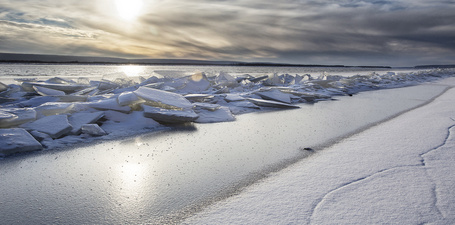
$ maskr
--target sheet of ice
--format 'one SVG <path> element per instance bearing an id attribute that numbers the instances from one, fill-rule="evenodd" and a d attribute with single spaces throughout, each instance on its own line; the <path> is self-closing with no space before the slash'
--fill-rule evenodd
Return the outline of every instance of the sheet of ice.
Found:
<path id="1" fill-rule="evenodd" d="M 180 110 L 176 110 L 160 108 L 149 106 L 147 105 L 143 105 L 144 111 L 144 116 L 147 117 L 151 118 L 157 121 L 168 123 L 179 123 L 190 122 L 194 121 L 199 117 L 192 109 Z"/>
<path id="2" fill-rule="evenodd" d="M 207 101 L 213 98 L 214 96 L 215 95 L 205 94 L 188 94 L 183 96 L 185 97 L 185 98 L 192 102 L 202 102 Z"/>
<path id="3" fill-rule="evenodd" d="M 252 98 L 248 98 L 246 99 L 253 103 L 259 106 L 267 107 L 282 108 L 299 108 L 299 106 L 285 103 L 270 100 L 258 99 Z"/>
<path id="4" fill-rule="evenodd" d="M 54 115 L 70 113 L 75 105 L 72 103 L 70 103 L 52 102 L 49 102 L 42 104 L 39 106 L 34 108 L 37 113 L 37 117 L 39 118 L 43 116 L 47 116 Z"/>
<path id="5" fill-rule="evenodd" d="M 105 112 L 76 112 L 78 113 L 73 113 L 68 119 L 69 122 L 72 127 L 71 133 L 74 134 L 79 134 L 81 131 L 81 127 L 86 124 L 90 124 L 94 123 L 100 119 L 104 116 Z"/>
<path id="6" fill-rule="evenodd" d="M 134 92 L 138 97 L 144 99 L 148 104 L 153 106 L 171 109 L 190 109 L 193 105 L 185 98 L 182 95 L 165 91 L 145 87 L 141 87 Z"/>
<path id="7" fill-rule="evenodd" d="M 82 133 L 91 135 L 92 136 L 103 136 L 108 134 L 98 125 L 96 124 L 85 124 L 81 126 L 81 129 Z"/>
<path id="8" fill-rule="evenodd" d="M 121 112 L 127 113 L 131 111 L 131 107 L 127 106 L 122 106 L 118 103 L 117 98 L 108 98 L 110 99 L 105 99 L 93 102 L 88 103 L 89 106 L 96 109 L 101 110 L 113 110 Z"/>
<path id="9" fill-rule="evenodd" d="M 68 120 L 67 115 L 53 115 L 51 116 L 47 116 L 32 122 L 22 125 L 22 127 L 28 130 L 34 130 L 48 134 L 51 137 L 55 139 L 67 134 L 72 130 L 72 128 Z"/>
<path id="10" fill-rule="evenodd" d="M 33 86 L 33 89 L 39 94 L 43 96 L 59 96 L 66 95 L 65 92 L 48 88 L 44 87 L 37 86 Z"/>
<path id="11" fill-rule="evenodd" d="M 258 95 L 262 98 L 266 100 L 269 100 L 276 101 L 288 104 L 291 104 L 291 95 L 289 94 L 284 93 L 277 89 L 272 89 L 270 90 L 260 91 L 253 93 Z"/>
<path id="12" fill-rule="evenodd" d="M 453 214 L 455 198 L 453 187 L 455 181 L 453 160 L 455 156 L 454 146 L 455 140 L 455 123 L 453 118 L 455 113 L 455 79 L 452 78 L 443 85 L 451 85 L 452 88 L 432 102 L 346 139 L 314 154 L 314 155 L 270 176 L 259 183 L 248 187 L 239 194 L 215 204 L 183 222 L 185 224 L 426 224 L 453 224 L 455 220 Z"/>
<path id="13" fill-rule="evenodd" d="M 0 156 L 5 156 L 13 153 L 30 151 L 41 150 L 42 148 L 41 144 L 31 135 L 24 129 L 20 128 L 13 128 L 9 129 L 0 129 Z"/>

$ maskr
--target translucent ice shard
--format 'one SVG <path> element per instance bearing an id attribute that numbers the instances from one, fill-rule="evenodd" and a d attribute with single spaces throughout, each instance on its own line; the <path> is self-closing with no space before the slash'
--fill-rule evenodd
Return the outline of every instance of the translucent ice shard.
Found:
<path id="1" fill-rule="evenodd" d="M 138 103 L 143 102 L 143 100 L 137 97 L 137 95 L 132 92 L 124 92 L 120 94 L 117 99 L 120 106 L 125 106 L 129 105 L 130 106 Z"/>
<path id="2" fill-rule="evenodd" d="M 8 88 L 8 86 L 1 82 L 0 83 L 0 92 L 6 91 Z"/>
<path id="3" fill-rule="evenodd" d="M 239 85 L 239 84 L 235 78 L 229 74 L 224 72 L 220 72 L 220 73 L 215 79 L 216 84 L 222 86 L 231 87 L 235 87 Z"/>
<path id="4" fill-rule="evenodd" d="M 94 123 L 103 117 L 105 113 L 103 112 L 79 112 L 77 113 L 73 113 L 68 119 L 72 127 L 71 133 L 74 134 L 80 134 L 81 130 L 81 127 L 86 124 L 90 124 Z"/>
<path id="5" fill-rule="evenodd" d="M 30 151 L 39 150 L 43 148 L 41 144 L 31 135 L 24 129 L 20 128 L 12 128 L 10 129 L 0 129 L 0 156 L 4 156 L 9 155 L 14 153 Z"/>
<path id="6" fill-rule="evenodd" d="M 159 122 L 172 123 L 179 123 L 190 122 L 194 121 L 199 117 L 194 111 L 190 109 L 182 110 L 174 110 L 154 107 L 146 105 L 143 105 L 144 111 L 144 115 L 145 117 L 149 117 Z"/>
<path id="7" fill-rule="evenodd" d="M 72 130 L 72 128 L 68 120 L 67 115 L 55 115 L 51 116 L 47 116 L 30 123 L 22 125 L 24 126 L 22 127 L 28 130 L 34 130 L 48 134 L 51 137 L 55 139 L 67 134 Z"/>
<path id="8" fill-rule="evenodd" d="M 168 109 L 174 109 L 179 110 L 188 109 L 192 108 L 192 104 L 185 98 L 182 95 L 170 92 L 154 89 L 145 87 L 141 87 L 134 92 L 138 97 L 146 101 L 147 105 Z"/>
<path id="9" fill-rule="evenodd" d="M 198 72 L 200 73 L 196 73 L 189 77 L 185 85 L 180 91 L 184 93 L 198 93 L 206 90 L 210 87 L 210 83 L 207 79 L 206 75 L 204 73 Z"/>
<path id="10" fill-rule="evenodd" d="M 35 108 L 38 117 L 45 116 L 55 115 L 60 114 L 70 113 L 75 104 L 71 103 L 51 102 L 47 102 Z"/>
<path id="11" fill-rule="evenodd" d="M 37 115 L 36 111 L 34 109 L 30 109 L 26 108 L 24 109 L 13 108 L 9 109 L 0 109 L 0 111 L 2 111 L 8 113 L 13 114 L 16 116 L 14 118 L 8 119 L 3 120 L 0 124 L 0 128 L 5 128 L 17 126 L 24 123 L 35 120 Z"/>
<path id="12" fill-rule="evenodd" d="M 48 88 L 44 87 L 37 86 L 33 86 L 33 89 L 39 94 L 43 96 L 58 96 L 65 95 L 65 92 Z"/>

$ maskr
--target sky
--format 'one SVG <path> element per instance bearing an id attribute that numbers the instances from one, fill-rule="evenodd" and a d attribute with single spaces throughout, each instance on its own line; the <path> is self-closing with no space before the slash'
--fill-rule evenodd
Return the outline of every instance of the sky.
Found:
<path id="1" fill-rule="evenodd" d="M 410 66 L 426 64 L 455 64 L 455 0 L 403 0 L 389 1 L 373 0 L 369 1 L 347 0 L 286 0 L 280 1 L 258 0 L 65 0 L 0 0 L 0 53 L 20 53 L 135 58 L 222 60 L 257 62 L 295 63 L 300 64 Z"/>

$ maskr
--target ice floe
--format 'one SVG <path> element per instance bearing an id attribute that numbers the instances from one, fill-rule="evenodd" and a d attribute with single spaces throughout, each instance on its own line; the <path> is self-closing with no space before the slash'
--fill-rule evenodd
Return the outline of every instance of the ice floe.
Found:
<path id="1" fill-rule="evenodd" d="M 99 136 L 110 138 L 125 136 L 137 132 L 160 129 L 171 123 L 186 123 L 190 122 L 201 123 L 226 122 L 235 120 L 235 115 L 273 108 L 298 108 L 298 103 L 312 103 L 323 100 L 328 100 L 337 95 L 351 95 L 361 91 L 407 86 L 454 75 L 454 70 L 447 69 L 404 73 L 389 72 L 384 74 L 357 75 L 346 77 L 324 73 L 317 77 L 306 74 L 300 75 L 280 74 L 251 76 L 246 74 L 236 76 L 223 72 L 210 76 L 203 72 L 197 72 L 190 75 L 183 71 L 156 71 L 148 77 L 131 78 L 121 74 L 104 75 L 101 80 L 91 80 L 85 77 L 74 79 L 55 77 L 42 81 L 35 79 L 15 79 L 18 83 L 6 85 L 0 82 L 0 127 L 3 133 L 13 132 L 10 138 L 0 140 L 0 150 L 3 155 L 23 151 L 18 147 L 3 147 L 7 141 L 16 140 L 19 144 L 26 131 L 28 139 L 32 138 L 40 142 L 47 150 L 64 145 L 68 139 L 74 144 L 78 138 L 86 139 L 92 135 L 94 140 Z M 42 149 L 34 144 L 32 149 Z"/>

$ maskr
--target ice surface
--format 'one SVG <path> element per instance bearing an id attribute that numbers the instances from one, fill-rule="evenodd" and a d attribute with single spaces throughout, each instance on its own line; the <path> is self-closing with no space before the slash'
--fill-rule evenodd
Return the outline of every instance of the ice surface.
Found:
<path id="1" fill-rule="evenodd" d="M 150 105 L 170 109 L 190 109 L 193 105 L 185 98 L 182 95 L 165 91 L 145 87 L 141 87 L 134 92 L 138 97 L 143 99 Z"/>
<path id="2" fill-rule="evenodd" d="M 55 115 L 51 116 L 47 116 L 27 124 L 24 124 L 22 127 L 28 130 L 34 130 L 48 134 L 51 137 L 55 139 L 67 134 L 72 130 L 72 126 L 70 125 L 68 120 L 67 115 Z"/>
<path id="3" fill-rule="evenodd" d="M 225 122 L 234 121 L 235 119 L 234 115 L 233 115 L 228 107 L 221 107 L 213 108 L 203 107 L 199 107 L 201 108 L 196 108 L 195 110 L 199 116 L 200 117 L 195 120 L 195 122 L 200 123 L 206 123 Z"/>
<path id="4" fill-rule="evenodd" d="M 41 150 L 42 148 L 41 144 L 31 135 L 24 129 L 20 128 L 12 128 L 10 129 L 0 129 L 0 156 L 4 156 L 19 152 L 33 151 L 37 150 Z"/>
<path id="5" fill-rule="evenodd" d="M 50 133 L 56 145 L 86 137 L 79 135 L 81 125 L 96 123 L 107 132 L 109 137 L 117 137 L 135 130 L 153 129 L 160 126 L 154 119 L 168 123 L 181 123 L 190 121 L 203 122 L 220 122 L 236 120 L 234 115 L 258 111 L 265 107 L 284 108 L 297 108 L 296 103 L 316 102 L 322 100 L 328 100 L 337 95 L 351 95 L 361 91 L 407 86 L 454 75 L 453 69 L 414 72 L 361 75 L 345 77 L 324 73 L 317 77 L 306 74 L 302 75 L 278 74 L 253 76 L 246 74 L 234 76 L 225 72 L 215 74 L 202 72 L 190 73 L 183 71 L 156 71 L 149 77 L 144 77 L 138 82 L 122 73 L 105 75 L 101 80 L 91 80 L 83 77 L 75 80 L 59 77 L 50 78 L 44 81 L 33 79 L 15 79 L 22 84 L 0 84 L 0 128 L 13 128 L 24 124 L 24 126 L 40 122 L 45 118 L 64 118 L 50 116 L 59 115 L 68 116 L 70 123 L 74 125 L 70 137 L 59 138 L 69 133 L 65 130 L 64 134 L 40 131 L 36 126 L 33 133 L 37 136 L 37 131 Z M 67 127 L 65 120 L 57 119 L 62 127 Z M 52 148 L 53 144 L 46 140 L 46 148 Z M 104 113 L 103 121 L 99 118 Z"/>
<path id="6" fill-rule="evenodd" d="M 190 122 L 194 121 L 199 117 L 194 111 L 190 109 L 182 110 L 176 110 L 154 107 L 146 105 L 143 105 L 144 111 L 144 116 L 148 117 L 160 122 L 171 123 L 175 123 Z"/>
<path id="7" fill-rule="evenodd" d="M 82 133 L 87 134 L 94 136 L 103 136 L 108 134 L 98 125 L 96 124 L 83 124 L 81 128 Z"/>

